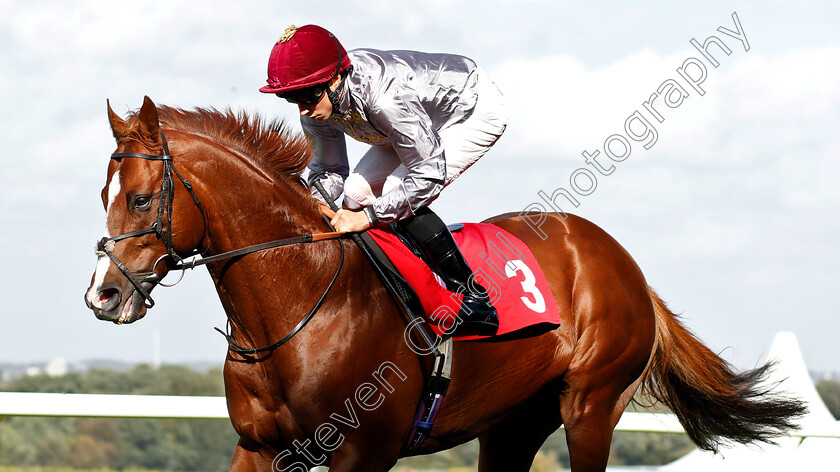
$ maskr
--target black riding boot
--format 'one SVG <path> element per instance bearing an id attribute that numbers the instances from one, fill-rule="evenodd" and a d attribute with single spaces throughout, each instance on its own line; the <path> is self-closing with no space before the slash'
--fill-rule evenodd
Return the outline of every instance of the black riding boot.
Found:
<path id="1" fill-rule="evenodd" d="M 499 323 L 496 311 L 490 304 L 489 297 L 484 288 L 471 278 L 473 273 L 463 257 L 447 227 L 437 215 L 425 206 L 416 212 L 414 216 L 398 223 L 401 229 L 419 245 L 429 262 L 437 268 L 449 291 L 463 293 L 463 301 L 461 310 L 458 315 L 461 322 L 452 334 L 458 336 L 471 335 L 492 335 L 496 333 Z"/>

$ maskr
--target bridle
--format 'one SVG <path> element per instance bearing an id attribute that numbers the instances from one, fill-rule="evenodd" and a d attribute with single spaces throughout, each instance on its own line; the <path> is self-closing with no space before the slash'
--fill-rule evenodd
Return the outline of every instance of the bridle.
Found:
<path id="1" fill-rule="evenodd" d="M 107 256 L 127 279 L 142 298 L 147 309 L 152 308 L 155 304 L 150 295 L 152 288 L 161 282 L 156 270 L 159 263 L 165 262 L 169 270 L 186 270 L 211 263 L 277 247 L 342 238 L 345 232 L 331 232 L 310 234 L 277 240 L 250 246 L 214 255 L 190 260 L 181 257 L 174 248 L 172 241 L 172 210 L 174 198 L 174 174 L 186 189 L 202 216 L 205 232 L 207 227 L 207 219 L 204 208 L 194 191 L 191 183 L 181 175 L 175 167 L 166 137 L 161 129 L 160 134 L 162 141 L 162 154 L 150 154 L 130 152 L 114 152 L 110 158 L 118 161 L 125 158 L 134 158 L 163 162 L 163 171 L 157 218 L 151 226 L 111 237 L 103 237 L 96 243 L 96 255 Z M 150 273 L 134 274 L 114 253 L 116 243 L 126 239 L 143 236 L 154 233 L 165 245 L 167 252 L 156 260 Z M 247 348 L 234 343 L 231 335 L 216 328 L 227 340 L 231 351 L 241 354 L 251 355 L 275 349 L 289 340 L 305 326 L 318 310 L 337 279 L 345 259 L 344 243 L 340 243 L 341 257 L 335 273 L 323 294 L 303 319 L 285 336 L 280 340 L 262 348 Z M 195 249 L 187 258 L 199 255 L 202 251 Z M 145 289 L 142 284 L 147 284 L 149 288 Z"/>
<path id="2" fill-rule="evenodd" d="M 191 183 L 182 177 L 175 167 L 165 136 L 161 130 L 162 146 L 162 154 L 155 155 L 151 154 L 128 152 L 116 152 L 111 155 L 111 159 L 118 161 L 125 158 L 137 158 L 153 161 L 161 161 L 163 165 L 163 172 L 157 217 L 154 223 L 149 227 L 125 233 L 112 237 L 103 237 L 97 242 L 96 249 L 97 255 L 107 255 L 128 280 L 142 298 L 146 307 L 151 309 L 154 305 L 154 301 L 150 295 L 151 288 L 160 282 L 156 270 L 158 264 L 163 261 L 167 262 L 170 268 L 176 268 L 183 260 L 174 249 L 171 236 L 172 220 L 172 209 L 174 198 L 174 184 L 173 173 L 179 179 L 189 193 L 200 212 L 206 229 L 206 216 L 202 205 L 192 188 Z M 150 274 L 133 274 L 113 253 L 116 242 L 126 239 L 144 236 L 148 234 L 154 234 L 165 243 L 166 253 L 155 261 Z M 150 284 L 149 291 L 143 288 L 143 283 Z M 193 255 L 198 253 L 197 248 Z"/>

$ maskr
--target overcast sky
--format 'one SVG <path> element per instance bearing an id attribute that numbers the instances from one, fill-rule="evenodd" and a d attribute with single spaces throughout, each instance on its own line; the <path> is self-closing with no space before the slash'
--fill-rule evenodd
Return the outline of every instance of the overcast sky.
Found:
<path id="1" fill-rule="evenodd" d="M 189 272 L 179 286 L 154 291 L 157 304 L 142 321 L 122 327 L 96 320 L 82 300 L 95 264 L 93 244 L 102 234 L 104 215 L 99 197 L 114 144 L 106 118 L 105 99 L 121 114 L 139 107 L 145 94 L 158 103 L 184 107 L 242 107 L 269 117 L 286 116 L 299 128 L 294 107 L 261 93 L 269 50 L 288 24 L 317 23 L 334 32 L 348 49 L 358 47 L 453 52 L 472 57 L 485 68 L 507 97 L 510 114 L 509 130 L 487 156 L 444 192 L 433 208 L 448 222 L 475 221 L 500 213 L 521 210 L 561 187 L 570 189 L 570 177 L 586 165 L 581 152 L 604 151 L 604 140 L 617 133 L 626 136 L 624 121 L 637 111 L 654 125 L 658 137 L 648 148 L 633 140 L 630 155 L 606 176 L 596 172 L 597 186 L 568 210 L 596 222 L 618 240 L 637 260 L 649 283 L 708 345 L 742 368 L 756 364 L 778 330 L 795 331 L 810 369 L 840 372 L 840 275 L 837 236 L 840 232 L 840 43 L 836 28 L 840 13 L 836 3 L 707 1 L 685 3 L 524 1 L 287 2 L 269 1 L 208 2 L 0 1 L 0 85 L 2 144 L 0 182 L 0 242 L 4 265 L 0 279 L 0 362 L 24 362 L 63 357 L 73 361 L 92 358 L 152 362 L 153 332 L 159 331 L 163 362 L 223 361 L 226 345 L 213 328 L 226 320 L 205 269 Z M 689 43 L 693 37 L 701 43 L 714 34 L 732 50 L 728 56 L 711 46 L 720 67 L 708 65 L 702 96 L 676 72 L 688 57 L 708 61 Z M 660 107 L 663 123 L 656 122 L 642 104 L 669 79 L 681 83 L 688 94 L 677 108 Z M 719 26 L 735 32 L 732 13 L 736 12 L 749 45 L 718 31 Z M 365 149 L 353 144 L 351 161 Z"/>

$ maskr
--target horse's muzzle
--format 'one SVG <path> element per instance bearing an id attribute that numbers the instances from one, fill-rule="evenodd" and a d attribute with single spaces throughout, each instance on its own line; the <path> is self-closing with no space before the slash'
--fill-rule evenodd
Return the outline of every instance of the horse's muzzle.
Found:
<path id="1" fill-rule="evenodd" d="M 143 297 L 130 283 L 126 283 L 121 287 L 113 286 L 103 287 L 96 291 L 90 290 L 85 294 L 85 303 L 94 313 L 98 319 L 112 322 L 116 324 L 128 324 L 143 318 L 148 310 Z M 144 281 L 139 284 L 148 294 L 154 287 L 155 283 Z"/>

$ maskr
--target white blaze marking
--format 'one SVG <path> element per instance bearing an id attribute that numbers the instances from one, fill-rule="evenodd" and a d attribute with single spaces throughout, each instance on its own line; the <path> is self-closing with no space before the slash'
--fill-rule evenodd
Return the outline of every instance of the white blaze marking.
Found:
<path id="1" fill-rule="evenodd" d="M 97 308 L 101 307 L 101 303 L 99 300 L 98 294 L 104 282 L 105 275 L 110 266 L 111 261 L 108 256 L 99 256 L 95 271 L 94 280 L 87 294 L 88 301 Z M 106 225 L 104 235 L 107 239 L 111 237 L 107 226 L 108 217 L 110 216 L 110 211 L 115 200 L 121 189 L 119 170 L 112 177 L 108 187 L 106 213 Z"/>
<path id="2" fill-rule="evenodd" d="M 117 195 L 120 190 L 120 180 L 119 169 L 112 177 L 111 181 L 108 187 L 108 202 L 106 208 L 106 213 L 110 212 L 111 207 L 115 200 Z"/>

